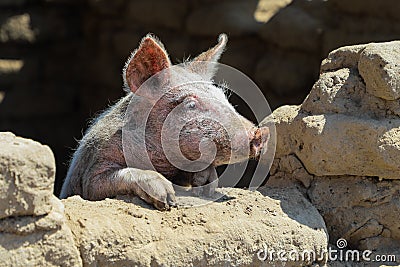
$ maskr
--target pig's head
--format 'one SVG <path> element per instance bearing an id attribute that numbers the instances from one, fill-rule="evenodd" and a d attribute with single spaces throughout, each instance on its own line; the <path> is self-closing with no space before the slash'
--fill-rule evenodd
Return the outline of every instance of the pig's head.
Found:
<path id="1" fill-rule="evenodd" d="M 212 79 L 217 70 L 216 63 L 221 55 L 227 43 L 227 38 L 225 34 L 221 34 L 217 45 L 193 59 L 182 64 L 173 66 L 163 46 L 155 37 L 148 35 L 142 41 L 138 49 L 133 52 L 125 67 L 123 75 L 126 89 L 148 100 L 151 105 L 151 110 L 147 118 L 146 133 L 145 137 L 147 151 L 154 167 L 160 172 L 166 175 L 171 171 L 171 162 L 175 163 L 185 161 L 181 166 L 186 166 L 192 162 L 198 161 L 215 166 L 240 162 L 250 158 L 258 158 L 269 137 L 269 131 L 267 127 L 258 128 L 251 122 L 237 113 L 233 107 L 228 101 L 223 89 L 213 83 Z"/>

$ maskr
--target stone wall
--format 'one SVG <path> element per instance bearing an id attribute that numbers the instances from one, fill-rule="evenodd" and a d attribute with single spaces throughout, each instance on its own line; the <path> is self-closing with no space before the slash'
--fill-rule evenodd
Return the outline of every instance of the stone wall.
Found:
<path id="1" fill-rule="evenodd" d="M 217 189 L 218 202 L 208 198 L 177 194 L 177 207 L 163 213 L 136 197 L 127 195 L 100 201 L 88 201 L 76 196 L 61 201 L 53 196 L 54 168 L 54 158 L 49 148 L 31 140 L 18 137 L 8 132 L 0 132 L 0 210 L 0 267 L 57 266 L 194 266 L 269 266 L 274 264 L 265 250 L 304 250 L 313 251 L 317 257 L 315 261 L 311 258 L 294 258 L 284 262 L 285 266 L 308 266 L 314 263 L 323 265 L 328 258 L 323 253 L 328 244 L 328 236 L 324 222 L 315 207 L 294 187 L 283 190 L 271 188 L 265 188 L 258 193 L 243 189 L 223 188 Z"/>
<path id="2" fill-rule="evenodd" d="M 88 0 L 84 1 L 72 0 L 0 0 L 0 130 L 11 130 L 19 135 L 33 138 L 49 145 L 56 154 L 57 170 L 56 192 L 65 174 L 70 154 L 90 118 L 122 95 L 121 69 L 127 56 L 137 45 L 142 36 L 149 32 L 155 33 L 164 43 L 173 59 L 179 60 L 202 51 L 214 44 L 219 32 L 229 33 L 228 49 L 222 58 L 222 62 L 238 68 L 255 80 L 261 88 L 274 108 L 283 104 L 300 104 L 317 78 L 321 59 L 326 57 L 329 51 L 344 45 L 396 39 L 400 39 L 400 2 L 396 0 L 377 1 L 369 0 L 342 1 L 338 0 L 321 1 L 313 0 L 237 0 L 231 1 L 193 0 L 150 1 L 134 0 Z"/>
<path id="3" fill-rule="evenodd" d="M 280 107 L 272 113 L 276 122 L 277 138 L 277 148 L 270 178 L 265 186 L 279 186 L 283 189 L 296 184 L 318 210 L 324 218 L 332 245 L 340 238 L 346 239 L 350 249 L 369 250 L 381 253 L 391 253 L 399 259 L 400 231 L 398 216 L 400 208 L 400 67 L 400 41 L 343 47 L 331 52 L 322 63 L 320 76 L 307 97 L 301 105 L 289 105 Z"/>
<path id="4" fill-rule="evenodd" d="M 1 193 L 0 202 L 0 266 L 81 266 L 82 262 L 78 250 L 74 244 L 73 235 L 70 229 L 67 225 L 62 202 L 53 195 L 53 186 L 55 174 L 55 166 L 54 157 L 50 148 L 32 140 L 17 137 L 9 132 L 0 132 L 0 189 Z"/>

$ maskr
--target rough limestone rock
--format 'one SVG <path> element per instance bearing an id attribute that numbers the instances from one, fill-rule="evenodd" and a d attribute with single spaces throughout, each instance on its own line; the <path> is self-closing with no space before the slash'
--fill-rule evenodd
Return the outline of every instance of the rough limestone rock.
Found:
<path id="1" fill-rule="evenodd" d="M 0 215 L 0 266 L 82 266 L 78 251 L 74 244 L 71 231 L 66 224 L 64 213 L 64 207 L 60 200 L 52 194 L 54 179 L 55 164 L 53 154 L 49 148 L 34 141 L 18 137 L 11 133 L 0 133 Z"/>
<path id="2" fill-rule="evenodd" d="M 398 216 L 400 209 L 400 122 L 399 81 L 400 77 L 399 66 L 399 41 L 386 43 L 359 45 L 340 48 L 330 53 L 327 59 L 322 62 L 320 77 L 301 106 L 283 106 L 273 112 L 273 117 L 276 123 L 277 139 L 276 155 L 270 173 L 271 177 L 266 185 L 284 188 L 294 184 L 306 195 L 324 218 L 332 245 L 340 238 L 345 238 L 350 249 L 370 250 L 399 255 L 400 239 Z"/>
<path id="3" fill-rule="evenodd" d="M 116 199 L 107 199 L 103 201 L 86 201 L 77 196 L 61 201 L 51 194 L 54 178 L 54 158 L 49 148 L 31 140 L 21 138 L 9 133 L 1 133 L 0 171 L 2 196 L 2 216 L 0 220 L 0 266 L 167 266 L 269 266 L 279 260 L 276 254 L 265 254 L 271 251 L 308 251 L 315 254 L 315 258 L 308 256 L 290 259 L 284 266 L 295 266 L 326 262 L 326 256 L 322 253 L 327 250 L 328 236 L 324 221 L 316 209 L 295 187 L 289 187 L 284 190 L 275 188 L 263 188 L 255 192 L 239 189 L 220 188 L 217 193 L 221 197 L 217 201 L 191 196 L 182 191 L 178 197 L 179 206 L 168 212 L 160 212 L 136 197 L 121 196 Z"/>
<path id="4" fill-rule="evenodd" d="M 388 100 L 395 100 L 400 98 L 400 41 L 380 44 L 372 44 L 368 46 L 362 51 L 359 63 L 359 70 L 361 75 L 365 80 L 367 86 L 366 88 L 369 93 L 378 97 Z"/>
<path id="5" fill-rule="evenodd" d="M 178 202 L 192 205 L 205 204 L 197 207 L 177 207 L 168 212 L 157 211 L 140 200 L 126 196 L 95 202 L 86 201 L 77 196 L 63 200 L 66 210 L 66 215 L 84 264 L 88 266 L 101 266 L 109 264 L 116 266 L 261 266 L 272 265 L 267 261 L 259 261 L 257 254 L 265 246 L 269 249 L 290 251 L 294 249 L 299 251 L 307 249 L 315 251 L 317 256 L 327 247 L 327 236 L 324 223 L 317 211 L 296 188 L 279 189 L 264 188 L 259 192 L 225 188 L 218 191 L 223 197 L 217 202 L 208 202 L 201 198 L 186 196 L 178 196 Z M 312 264 L 306 257 L 305 261 L 288 261 L 285 266 L 296 266 Z"/>
<path id="6" fill-rule="evenodd" d="M 55 164 L 53 154 L 49 147 L 34 141 L 15 136 L 14 134 L 6 132 L 0 134 L 0 219 L 10 216 L 35 215 L 43 215 L 51 212 L 51 206 L 50 199 L 53 195 L 53 189 L 55 170 Z"/>
<path id="7" fill-rule="evenodd" d="M 322 65 L 320 78 L 315 84 L 312 90 L 301 106 L 284 106 L 273 112 L 276 118 L 277 130 L 286 133 L 278 136 L 278 143 L 277 156 L 295 154 L 301 161 L 310 173 L 318 176 L 329 175 L 349 175 L 372 176 L 389 179 L 400 179 L 400 102 L 389 97 L 396 98 L 400 91 L 397 79 L 400 79 L 399 70 L 395 62 L 396 57 L 390 58 L 390 54 L 400 53 L 399 41 L 382 44 L 374 44 L 344 48 L 332 52 Z M 386 58 L 387 65 L 382 65 L 382 76 L 376 71 L 361 71 L 377 64 L 377 57 Z"/>
<path id="8" fill-rule="evenodd" d="M 383 252 L 397 251 L 400 256 L 400 230 L 399 225 L 400 203 L 400 181 L 380 181 L 375 178 L 368 177 L 348 176 L 326 176 L 324 177 L 315 177 L 308 192 L 310 199 L 321 212 L 325 219 L 331 239 L 335 241 L 341 238 L 346 238 L 349 247 L 357 248 L 363 250 L 368 249 Z M 344 208 L 345 207 L 351 207 L 351 210 Z"/>
<path id="9" fill-rule="evenodd" d="M 51 212 L 45 215 L 37 216 L 29 216 L 11 217 L 0 219 L 0 266 L 3 267 L 13 266 L 17 267 L 38 266 L 72 266 L 70 267 L 82 266 L 82 262 L 79 255 L 79 251 L 75 247 L 71 231 L 65 223 L 64 208 L 60 200 L 53 196 L 52 201 L 52 208 Z"/>

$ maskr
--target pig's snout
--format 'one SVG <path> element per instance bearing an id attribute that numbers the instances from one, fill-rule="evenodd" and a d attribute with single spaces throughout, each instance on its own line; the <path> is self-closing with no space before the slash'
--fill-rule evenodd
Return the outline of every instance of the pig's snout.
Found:
<path id="1" fill-rule="evenodd" d="M 250 158 L 258 159 L 264 147 L 266 148 L 270 135 L 270 132 L 268 127 L 260 127 L 262 128 L 257 128 L 253 131 L 250 134 Z M 265 153 L 265 149 L 263 152 Z"/>

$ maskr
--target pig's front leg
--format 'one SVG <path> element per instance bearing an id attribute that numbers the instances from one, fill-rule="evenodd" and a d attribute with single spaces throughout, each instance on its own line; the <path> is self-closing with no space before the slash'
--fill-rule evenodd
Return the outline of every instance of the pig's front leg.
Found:
<path id="1" fill-rule="evenodd" d="M 155 171 L 132 168 L 124 168 L 122 169 L 113 169 L 102 172 L 92 177 L 90 182 L 85 189 L 87 198 L 93 200 L 103 199 L 107 197 L 114 197 L 123 194 L 134 194 L 155 207 L 160 210 L 168 210 L 172 206 L 176 205 L 175 194 L 172 183 L 161 174 Z"/>
<path id="2" fill-rule="evenodd" d="M 216 170 L 214 166 L 209 166 L 209 167 L 202 171 L 193 174 L 192 183 L 193 188 L 192 189 L 193 194 L 197 195 L 197 196 L 201 194 L 202 193 L 207 196 L 212 196 L 215 192 L 216 187 L 217 189 L 218 183 L 218 176 Z"/>

